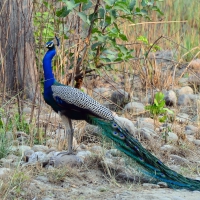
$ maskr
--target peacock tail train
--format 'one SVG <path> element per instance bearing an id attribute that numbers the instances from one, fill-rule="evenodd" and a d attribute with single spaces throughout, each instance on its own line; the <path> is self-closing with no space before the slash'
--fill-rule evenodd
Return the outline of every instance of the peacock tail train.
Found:
<path id="1" fill-rule="evenodd" d="M 148 175 L 159 180 L 167 183 L 170 188 L 179 189 L 185 189 L 193 191 L 196 190 L 200 190 L 200 181 L 191 179 L 183 176 L 172 170 L 161 162 L 161 161 L 144 148 L 128 131 L 126 128 L 122 128 L 119 124 L 116 119 L 110 121 L 106 121 L 98 118 L 97 117 L 89 116 L 87 121 L 91 123 L 91 124 L 96 125 L 102 129 L 102 134 L 113 140 L 117 148 L 118 149 L 127 155 L 132 158 L 144 169 L 143 172 Z"/>

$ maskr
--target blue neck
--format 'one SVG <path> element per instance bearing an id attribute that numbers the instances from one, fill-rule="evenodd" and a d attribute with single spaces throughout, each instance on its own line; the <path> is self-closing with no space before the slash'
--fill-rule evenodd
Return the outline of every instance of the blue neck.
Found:
<path id="1" fill-rule="evenodd" d="M 52 60 L 56 53 L 56 50 L 54 49 L 50 49 L 52 50 L 48 50 L 43 59 L 43 63 L 44 77 L 45 78 L 44 83 L 44 90 L 50 87 L 55 81 L 54 75 L 52 71 Z"/>

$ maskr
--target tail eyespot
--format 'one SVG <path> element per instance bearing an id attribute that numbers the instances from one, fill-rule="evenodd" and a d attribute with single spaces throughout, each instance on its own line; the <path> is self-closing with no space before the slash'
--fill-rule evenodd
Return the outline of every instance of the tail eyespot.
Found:
<path id="1" fill-rule="evenodd" d="M 118 132 L 114 131 L 113 130 L 113 135 L 116 136 L 118 136 Z"/>
<path id="2" fill-rule="evenodd" d="M 121 139 L 125 139 L 125 137 L 121 132 L 119 136 L 120 138 Z"/>
<path id="3" fill-rule="evenodd" d="M 117 128 L 118 127 L 116 123 L 113 123 L 112 126 L 113 128 Z"/>

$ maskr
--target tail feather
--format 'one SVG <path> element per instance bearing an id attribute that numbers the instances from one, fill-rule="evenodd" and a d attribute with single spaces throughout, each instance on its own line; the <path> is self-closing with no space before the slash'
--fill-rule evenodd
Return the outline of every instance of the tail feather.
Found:
<path id="1" fill-rule="evenodd" d="M 139 165 L 143 167 L 144 171 L 143 172 L 148 175 L 161 181 L 163 181 L 167 183 L 169 187 L 174 188 L 193 190 L 199 190 L 200 192 L 200 181 L 191 179 L 183 176 L 172 170 L 161 162 L 161 161 L 144 148 L 140 143 L 140 142 L 133 137 L 126 128 L 122 128 L 116 121 L 117 120 L 109 121 L 105 121 L 95 117 L 90 117 L 89 121 L 93 124 L 99 126 L 102 130 L 103 135 L 107 136 L 109 138 L 115 142 L 117 148 L 124 153 L 135 160 Z"/>

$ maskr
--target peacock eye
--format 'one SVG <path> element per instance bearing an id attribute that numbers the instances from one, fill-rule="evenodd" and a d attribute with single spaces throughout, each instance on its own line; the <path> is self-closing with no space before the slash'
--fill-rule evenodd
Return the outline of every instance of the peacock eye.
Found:
<path id="1" fill-rule="evenodd" d="M 118 132 L 113 131 L 113 135 L 116 136 L 118 135 Z"/>
<path id="2" fill-rule="evenodd" d="M 117 128 L 117 124 L 113 123 L 112 126 L 113 128 Z"/>
<path id="3" fill-rule="evenodd" d="M 125 139 L 125 137 L 121 132 L 119 136 L 121 139 Z"/>

